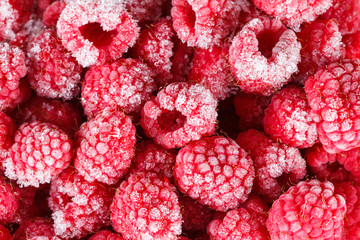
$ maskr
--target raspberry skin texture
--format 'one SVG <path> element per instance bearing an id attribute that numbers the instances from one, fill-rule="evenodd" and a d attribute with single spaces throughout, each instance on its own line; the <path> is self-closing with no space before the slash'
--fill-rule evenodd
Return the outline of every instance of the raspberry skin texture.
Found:
<path id="1" fill-rule="evenodd" d="M 225 211 L 236 208 L 246 200 L 252 189 L 255 173 L 252 160 L 236 142 L 228 138 L 217 136 L 211 137 L 204 137 L 200 140 L 191 142 L 180 150 L 176 158 L 176 163 L 174 169 L 174 176 L 178 189 L 200 203 L 219 211 Z"/>
<path id="2" fill-rule="evenodd" d="M 25 123 L 19 127 L 14 136 L 14 142 L 9 151 L 9 156 L 5 160 L 3 164 L 5 171 L 5 175 L 9 178 L 15 180 L 22 186 L 33 186 L 37 187 L 43 183 L 48 183 L 70 164 L 70 161 L 72 157 L 72 142 L 68 135 L 53 124 L 47 123 L 42 123 L 38 121 L 35 121 L 30 123 Z"/>
<path id="3" fill-rule="evenodd" d="M 200 139 L 202 136 L 206 136 L 214 134 L 217 114 L 216 110 L 217 102 L 209 90 L 198 84 L 192 84 L 184 83 L 173 83 L 168 85 L 159 92 L 154 100 L 146 102 L 141 111 L 141 116 L 140 123 L 145 132 L 148 137 L 152 137 L 155 142 L 167 149 L 184 146 L 191 141 Z"/>
<path id="4" fill-rule="evenodd" d="M 345 45 L 345 57 L 349 59 L 360 59 L 360 31 L 357 32 L 352 34 L 346 35 L 343 37 L 343 41 Z"/>
<path id="5" fill-rule="evenodd" d="M 263 197 L 267 202 L 271 202 L 276 199 L 281 195 L 283 188 L 288 188 L 290 183 L 297 183 L 306 175 L 306 161 L 302 158 L 298 148 L 290 147 L 284 144 L 275 142 L 266 136 L 263 132 L 252 129 L 247 131 L 239 133 L 236 139 L 236 141 L 250 156 L 252 158 L 255 170 L 255 175 L 253 191 Z"/>
<path id="6" fill-rule="evenodd" d="M 173 77 L 172 82 L 185 82 L 187 78 L 190 71 L 190 64 L 193 57 L 194 52 L 194 48 L 190 47 L 187 46 L 186 43 L 180 42 L 182 41 L 177 38 L 176 38 L 172 41 L 174 41 L 174 54 L 172 57 L 172 65 L 171 72 Z"/>
<path id="7" fill-rule="evenodd" d="M 85 180 L 92 182 L 96 180 L 110 185 L 117 183 L 120 178 L 126 173 L 131 164 L 131 159 L 134 155 L 136 139 L 136 130 L 130 118 L 122 112 L 112 108 L 105 108 L 103 111 L 87 122 L 81 125 L 76 135 L 79 146 L 76 151 L 76 155 L 74 159 L 74 164 L 79 173 L 84 176 Z"/>
<path id="8" fill-rule="evenodd" d="M 334 193 L 334 185 L 329 181 L 321 182 L 314 179 L 309 181 L 301 181 L 279 197 L 273 204 L 270 210 L 266 224 L 272 240 L 289 239 L 314 239 L 331 240 L 341 239 L 344 228 L 344 217 L 346 210 L 346 206 L 345 199 L 340 195 Z"/>
<path id="9" fill-rule="evenodd" d="M 163 239 L 176 240 L 181 233 L 181 224 L 182 220 L 175 186 L 169 183 L 168 178 L 162 178 L 155 173 L 151 172 L 138 172 L 130 175 L 128 179 L 122 182 L 116 192 L 111 207 L 111 218 L 113 228 L 118 232 L 126 239 Z"/>
<path id="10" fill-rule="evenodd" d="M 268 0 L 253 0 L 254 4 L 260 9 L 269 15 L 278 19 L 282 21 L 286 25 L 296 31 L 299 31 L 301 24 L 305 22 L 311 22 L 315 20 L 319 15 L 326 12 L 332 5 L 333 0 L 306 1 L 302 1 L 290 0 L 291 1 L 279 0 L 272 1 Z"/>
<path id="11" fill-rule="evenodd" d="M 166 0 L 122 0 L 123 3 L 125 7 L 135 20 L 136 20 L 141 23 L 148 22 L 156 21 L 162 14 L 162 9 L 166 3 Z"/>
<path id="12" fill-rule="evenodd" d="M 229 61 L 231 69 L 239 87 L 246 92 L 256 94 L 268 96 L 281 88 L 284 84 L 288 83 L 291 75 L 297 71 L 297 65 L 300 61 L 300 53 L 301 45 L 297 40 L 296 34 L 291 29 L 287 29 L 279 20 L 265 17 L 261 17 L 252 20 L 243 27 L 237 34 L 233 40 L 229 52 Z"/>
<path id="13" fill-rule="evenodd" d="M 43 14 L 42 19 L 43 24 L 48 27 L 56 27 L 56 24 L 61 13 L 64 8 L 65 8 L 66 4 L 65 2 L 61 1 L 54 1 L 46 8 Z"/>
<path id="14" fill-rule="evenodd" d="M 315 123 L 310 115 L 310 111 L 311 109 L 307 101 L 305 92 L 302 87 L 295 85 L 288 85 L 273 96 L 272 95 L 271 102 L 266 108 L 263 122 L 265 132 L 275 141 L 279 141 L 291 147 L 306 148 L 313 146 L 318 140 L 318 136 Z"/>
<path id="15" fill-rule="evenodd" d="M 1 177 L 0 178 L 0 224 L 4 225 L 15 221 L 16 215 L 17 215 L 20 208 L 20 202 L 21 194 L 19 189 L 14 185 L 10 183 L 7 183 L 5 178 Z"/>
<path id="16" fill-rule="evenodd" d="M 81 102 L 84 108 L 84 113 L 89 117 L 93 117 L 102 110 L 107 107 L 118 106 L 127 114 L 139 111 L 146 101 L 150 100 L 152 92 L 156 90 L 156 85 L 154 79 L 154 73 L 151 68 L 139 60 L 127 58 L 128 59 L 121 59 L 111 63 L 107 63 L 100 66 L 92 66 L 86 73 L 83 82 L 81 96 Z"/>
<path id="17" fill-rule="evenodd" d="M 9 230 L 9 229 L 2 225 L 0 225 L 0 240 L 12 240 L 13 238 Z"/>
<path id="18" fill-rule="evenodd" d="M 86 180 L 72 168 L 67 168 L 55 179 L 51 183 L 50 196 L 48 200 L 50 209 L 53 211 L 52 216 L 54 223 L 54 230 L 56 235 L 64 239 L 79 238 L 86 236 L 91 233 L 97 231 L 101 228 L 110 224 L 109 217 L 109 209 L 113 196 L 113 190 L 98 182 L 91 183 Z"/>
<path id="19" fill-rule="evenodd" d="M 50 98 L 61 98 L 65 100 L 70 100 L 76 97 L 80 91 L 78 84 L 80 82 L 81 76 L 82 68 L 66 49 L 62 46 L 61 42 L 58 38 L 55 31 L 49 29 L 36 36 L 29 41 L 27 49 L 27 56 L 28 78 L 31 87 L 36 92 L 38 96 Z"/>
<path id="20" fill-rule="evenodd" d="M 51 218 L 34 217 L 36 218 L 26 219 L 15 232 L 13 236 L 13 240 L 18 240 L 31 239 L 32 237 L 41 236 L 46 236 L 50 237 L 55 235 L 54 231 L 53 222 Z"/>
<path id="21" fill-rule="evenodd" d="M 206 49 L 219 44 L 237 27 L 241 10 L 238 0 L 215 0 L 210 2 L 202 0 L 201 1 L 189 0 L 173 0 L 172 3 L 171 15 L 173 19 L 173 26 L 179 38 L 182 42 L 186 42 L 189 47 L 198 47 Z"/>
<path id="22" fill-rule="evenodd" d="M 360 93 L 360 85 L 358 84 L 360 77 L 360 61 L 343 60 L 343 61 L 330 64 L 319 70 L 312 76 L 307 79 L 305 83 L 305 89 L 311 110 L 312 119 L 316 122 L 319 139 L 326 151 L 330 153 L 336 153 L 353 149 L 360 146 L 360 119 L 358 111 L 359 105 L 358 101 Z"/>
<path id="23" fill-rule="evenodd" d="M 121 236 L 108 230 L 100 230 L 90 237 L 89 240 L 125 240 Z"/>
<path id="24" fill-rule="evenodd" d="M 57 32 L 63 44 L 73 55 L 82 67 L 88 67 L 94 64 L 99 65 L 109 61 L 118 59 L 127 51 L 129 47 L 133 45 L 139 35 L 139 28 L 136 23 L 125 9 L 122 4 L 117 1 L 105 0 L 98 0 L 92 1 L 81 0 L 77 1 L 70 1 L 66 6 L 62 12 L 57 23 Z"/>
<path id="25" fill-rule="evenodd" d="M 2 154 L 0 154 L 0 160 L 4 152 L 2 151 L 5 151 L 9 149 L 13 143 L 13 138 L 14 134 L 17 129 L 17 127 L 12 119 L 3 112 L 0 111 L 0 151 Z"/>

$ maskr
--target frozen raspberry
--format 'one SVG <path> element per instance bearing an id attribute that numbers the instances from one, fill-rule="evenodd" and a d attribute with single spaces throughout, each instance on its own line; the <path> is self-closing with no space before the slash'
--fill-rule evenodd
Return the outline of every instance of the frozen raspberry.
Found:
<path id="1" fill-rule="evenodd" d="M 197 141 L 193 141 L 180 150 L 176 158 L 176 163 L 174 169 L 174 176 L 180 191 L 188 195 L 200 203 L 208 206 L 219 211 L 225 211 L 229 209 L 233 209 L 238 207 L 240 203 L 244 202 L 247 198 L 252 189 L 253 181 L 255 174 L 253 164 L 251 159 L 237 143 L 231 139 L 219 136 L 205 137 Z"/>
<path id="2" fill-rule="evenodd" d="M 17 183 L 23 186 L 39 186 L 39 184 L 48 182 L 59 174 L 64 169 L 69 165 L 72 155 L 72 143 L 67 134 L 54 125 L 49 123 L 42 123 L 38 121 L 33 121 L 35 122 L 22 124 L 15 133 L 14 142 L 9 151 L 9 156 L 3 164 L 5 168 L 5 175 L 11 179 L 17 180 Z"/>
<path id="3" fill-rule="evenodd" d="M 194 85 L 187 83 L 174 83 L 168 85 L 158 93 L 156 98 L 152 101 L 148 101 L 141 110 L 141 118 L 140 122 L 145 131 L 146 135 L 153 138 L 156 143 L 168 149 L 186 145 L 190 141 L 199 139 L 203 136 L 212 135 L 215 131 L 215 127 L 217 114 L 216 110 L 217 102 L 209 90 L 198 84 Z"/>
<path id="4" fill-rule="evenodd" d="M 223 100 L 231 95 L 236 93 L 237 89 L 235 82 L 229 67 L 228 58 L 230 44 L 226 43 L 222 46 L 215 46 L 210 49 L 198 49 L 195 51 L 191 65 L 191 70 L 188 76 L 188 81 L 192 82 L 199 83 L 207 88 L 211 91 L 216 99 Z"/>
<path id="5" fill-rule="evenodd" d="M 48 6 L 49 6 L 54 2 L 58 0 L 38 0 L 35 2 L 36 12 L 38 17 L 41 17 Z"/>
<path id="6" fill-rule="evenodd" d="M 230 48 L 229 59 L 231 70 L 235 77 L 240 88 L 249 93 L 253 93 L 268 96 L 278 90 L 289 81 L 290 76 L 297 71 L 297 65 L 300 60 L 300 53 L 301 45 L 297 40 L 296 34 L 290 29 L 287 29 L 279 20 L 263 17 L 254 19 L 245 25 L 242 29 L 235 37 Z"/>
<path id="7" fill-rule="evenodd" d="M 90 237 L 89 240 L 125 240 L 121 236 L 108 230 L 100 230 Z"/>
<path id="8" fill-rule="evenodd" d="M 51 218 L 47 218 L 37 217 L 35 218 L 27 219 L 27 220 L 23 222 L 20 226 L 15 232 L 13 236 L 13 240 L 20 240 L 29 239 L 33 237 L 40 236 L 48 236 L 50 237 L 55 235 L 54 231 L 53 222 Z"/>
<path id="9" fill-rule="evenodd" d="M 228 36 L 231 31 L 235 30 L 239 22 L 239 18 L 241 10 L 238 0 L 235 1 L 231 0 L 215 0 L 210 2 L 203 0 L 198 1 L 192 0 L 173 0 L 172 3 L 171 15 L 173 19 L 173 26 L 179 38 L 189 46 L 194 46 L 202 48 L 208 48 L 214 45 L 218 45 Z"/>
<path id="10" fill-rule="evenodd" d="M 21 97 L 20 82 L 20 78 L 24 77 L 27 73 L 27 69 L 25 63 L 25 56 L 23 52 L 18 47 L 12 46 L 5 42 L 1 42 L 0 45 L 0 100 L 0 110 L 5 110 L 10 108 L 14 108 L 20 101 Z"/>
<path id="11" fill-rule="evenodd" d="M 111 215 L 112 225 L 115 230 L 123 235 L 124 239 L 169 239 L 173 240 L 177 239 L 177 235 L 181 235 L 181 213 L 175 186 L 169 183 L 167 178 L 161 178 L 156 174 L 152 172 L 138 172 L 129 176 L 128 179 L 122 182 L 115 195 L 111 207 Z"/>
<path id="12" fill-rule="evenodd" d="M 190 47 L 187 46 L 186 43 L 181 42 L 178 38 L 174 38 L 176 39 L 173 39 L 174 43 L 174 53 L 171 60 L 172 61 L 172 65 L 171 72 L 173 77 L 172 82 L 185 82 L 190 71 L 190 64 L 193 57 L 194 52 L 194 48 Z"/>
<path id="13" fill-rule="evenodd" d="M 269 231 L 272 240 L 289 239 L 305 239 L 340 240 L 344 227 L 344 216 L 346 211 L 345 200 L 340 194 L 334 194 L 334 185 L 330 182 L 321 182 L 317 180 L 312 180 L 308 182 L 303 181 L 292 187 L 275 201 L 270 210 L 266 225 Z"/>
<path id="14" fill-rule="evenodd" d="M 310 107 L 307 101 L 305 92 L 302 87 L 295 85 L 289 85 L 282 89 L 271 98 L 271 103 L 266 107 L 263 123 L 265 132 L 275 141 L 279 141 L 291 147 L 304 148 L 310 147 L 318 141 L 318 137 L 316 128 L 316 124 L 312 119 L 310 115 Z"/>
<path id="15" fill-rule="evenodd" d="M 66 6 L 62 12 L 57 23 L 57 31 L 62 43 L 73 55 L 84 68 L 94 64 L 102 64 L 106 61 L 116 60 L 121 57 L 123 53 L 127 51 L 128 47 L 134 44 L 139 34 L 139 29 L 136 23 L 127 12 L 119 1 L 105 0 L 95 0 L 93 1 L 82 0 L 70 1 Z"/>
<path id="16" fill-rule="evenodd" d="M 346 53 L 346 58 L 353 59 L 360 59 L 360 31 L 357 32 L 352 34 L 346 35 L 343 37 L 343 41 L 345 45 Z"/>
<path id="17" fill-rule="evenodd" d="M 264 197 L 264 199 L 270 202 L 280 196 L 282 192 L 282 188 L 287 188 L 291 184 L 295 184 L 301 180 L 306 174 L 306 163 L 297 148 L 287 146 L 284 144 L 274 142 L 268 138 L 261 132 L 251 129 L 245 132 L 241 132 L 235 141 L 244 149 L 248 152 L 253 161 L 255 170 L 254 188 L 254 192 Z"/>
<path id="18" fill-rule="evenodd" d="M 53 211 L 52 216 L 54 223 L 55 234 L 65 239 L 74 238 L 80 238 L 92 233 L 109 224 L 109 207 L 111 203 L 113 195 L 112 190 L 108 188 L 104 185 L 97 182 L 92 183 L 88 182 L 72 168 L 68 168 L 61 173 L 58 178 L 53 180 L 51 184 L 49 203 L 49 207 Z"/>
<path id="19" fill-rule="evenodd" d="M 110 185 L 116 183 L 127 171 L 131 164 L 131 158 L 133 157 L 136 140 L 136 131 L 131 119 L 122 112 L 111 108 L 106 108 L 93 118 L 81 126 L 76 134 L 79 145 L 76 151 L 76 155 L 74 159 L 74 164 L 80 174 L 84 176 L 86 180 L 92 182 L 96 180 Z"/>
<path id="20" fill-rule="evenodd" d="M 315 20 L 320 14 L 324 13 L 331 7 L 333 0 L 315 0 L 317 1 L 309 0 L 304 1 L 290 0 L 253 0 L 255 5 L 266 13 L 280 20 L 289 27 L 295 30 L 295 31 L 299 31 L 300 25 L 305 22 L 310 22 Z"/>
<path id="21" fill-rule="evenodd" d="M 81 100 L 86 115 L 92 117 L 108 106 L 118 106 L 123 109 L 125 113 L 139 112 L 143 104 L 151 98 L 151 93 L 157 89 L 153 78 L 154 74 L 150 68 L 139 60 L 127 58 L 128 59 L 121 59 L 111 63 L 107 63 L 100 66 L 92 66 L 86 73 L 82 87 Z"/>
<path id="22" fill-rule="evenodd" d="M 0 178 L 0 224 L 5 224 L 9 223 L 14 222 L 15 218 L 20 207 L 20 202 L 21 194 L 19 189 L 15 186 L 6 182 L 5 178 L 1 177 Z"/>
<path id="23" fill-rule="evenodd" d="M 164 6 L 167 0 L 121 0 L 126 8 L 132 16 L 133 18 L 139 22 L 154 21 L 158 19 L 161 15 L 162 13 L 162 9 Z"/>
<path id="24" fill-rule="evenodd" d="M 173 178 L 173 168 L 175 164 L 176 158 L 176 151 L 166 149 L 156 144 L 149 140 L 136 145 L 135 157 L 133 161 L 134 166 L 132 167 L 138 171 L 147 171 L 145 172 L 151 171 L 156 173 L 160 176 L 164 176 L 168 178 Z"/>
<path id="25" fill-rule="evenodd" d="M 249 0 L 240 0 L 237 2 L 239 2 L 241 9 L 240 17 L 239 21 L 240 21 L 238 28 L 239 30 L 246 24 L 250 21 L 255 18 L 259 18 L 261 16 L 265 16 L 265 14 L 259 9 L 254 5 L 253 1 Z"/>
<path id="26" fill-rule="evenodd" d="M 2 225 L 0 225 L 0 240 L 12 240 L 13 238 L 8 228 L 7 228 Z"/>
<path id="27" fill-rule="evenodd" d="M 359 114 L 360 86 L 358 83 L 360 80 L 360 61 L 343 60 L 343 61 L 330 64 L 323 68 L 317 71 L 315 75 L 308 78 L 305 83 L 305 89 L 311 110 L 312 118 L 317 124 L 317 130 L 319 135 L 319 139 L 326 151 L 330 153 L 335 153 L 350 150 L 360 146 L 360 112 Z"/>
<path id="28" fill-rule="evenodd" d="M 15 132 L 17 128 L 13 120 L 4 113 L 0 111 L 0 158 L 4 157 L 4 153 L 10 148 L 13 143 L 13 137 Z M 0 165 L 0 169 L 2 168 Z"/>
<path id="29" fill-rule="evenodd" d="M 50 4 L 45 10 L 42 17 L 42 21 L 46 27 L 55 27 L 59 17 L 63 9 L 65 8 L 66 4 L 61 0 L 57 1 L 55 1 Z"/>

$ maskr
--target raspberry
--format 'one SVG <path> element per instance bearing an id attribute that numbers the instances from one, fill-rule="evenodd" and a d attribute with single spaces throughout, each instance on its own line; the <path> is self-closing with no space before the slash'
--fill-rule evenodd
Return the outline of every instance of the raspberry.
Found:
<path id="1" fill-rule="evenodd" d="M 343 60 L 342 62 L 336 62 L 328 65 L 322 69 L 318 70 L 315 75 L 308 78 L 305 83 L 305 91 L 311 108 L 311 112 L 313 119 L 317 124 L 317 130 L 319 135 L 319 139 L 326 151 L 330 153 L 335 153 L 350 150 L 360 146 L 360 118 L 358 113 L 360 94 L 360 85 L 357 84 L 360 79 L 360 61 Z"/>
<path id="2" fill-rule="evenodd" d="M 194 48 L 190 47 L 187 46 L 186 43 L 181 42 L 178 38 L 174 38 L 174 53 L 171 60 L 172 60 L 172 65 L 171 72 L 173 77 L 172 82 L 185 82 L 190 71 L 190 63 L 192 59 L 194 52 Z"/>
<path id="3" fill-rule="evenodd" d="M 165 178 L 160 178 L 157 174 L 150 172 L 139 172 L 130 175 L 128 179 L 122 182 L 115 195 L 111 207 L 111 215 L 112 225 L 115 230 L 123 235 L 124 239 L 177 239 L 177 235 L 181 235 L 181 214 L 175 187 Z"/>
<path id="4" fill-rule="evenodd" d="M 248 0 L 239 0 L 239 3 L 241 7 L 240 19 L 240 23 L 237 29 L 241 29 L 244 25 L 250 21 L 255 18 L 259 18 L 261 16 L 265 16 L 265 15 L 261 10 L 256 7 L 252 1 Z"/>
<path id="5" fill-rule="evenodd" d="M 3 224 L 14 222 L 16 216 L 20 207 L 20 202 L 21 194 L 18 188 L 6 182 L 5 178 L 1 177 L 0 178 L 0 223 Z"/>
<path id="6" fill-rule="evenodd" d="M 320 14 L 324 13 L 331 7 L 333 0 L 321 0 L 315 1 L 309 0 L 305 1 L 289 0 L 274 0 L 276 1 L 268 0 L 253 0 L 254 4 L 263 11 L 271 16 L 276 18 L 280 20 L 288 26 L 296 31 L 299 31 L 300 25 L 305 22 L 310 22 L 315 20 Z"/>
<path id="7" fill-rule="evenodd" d="M 320 239 L 325 240 L 336 239 L 340 239 L 344 228 L 344 217 L 346 209 L 345 200 L 340 194 L 334 194 L 334 185 L 330 182 L 321 182 L 317 180 L 312 180 L 308 182 L 303 181 L 292 187 L 275 201 L 270 209 L 266 225 L 269 231 L 272 240 L 289 239 Z"/>
<path id="8" fill-rule="evenodd" d="M 14 142 L 9 151 L 9 156 L 3 164 L 5 168 L 5 175 L 11 179 L 17 180 L 17 183 L 23 186 L 33 186 L 37 187 L 42 183 L 50 182 L 51 179 L 55 177 L 64 169 L 69 165 L 72 155 L 72 143 L 67 134 L 54 125 L 49 123 L 42 123 L 38 121 L 33 121 L 35 122 L 22 124 L 15 133 Z"/>
<path id="9" fill-rule="evenodd" d="M 236 93 L 237 89 L 235 82 L 231 73 L 230 68 L 228 62 L 228 57 L 230 44 L 226 43 L 225 42 L 224 46 L 215 46 L 210 49 L 198 49 L 195 51 L 191 65 L 192 65 L 191 70 L 188 76 L 188 81 L 202 84 L 211 91 L 215 98 L 222 100 Z"/>
<path id="10" fill-rule="evenodd" d="M 0 110 L 5 110 L 10 108 L 14 108 L 21 100 L 20 79 L 26 75 L 27 69 L 25 63 L 25 55 L 18 47 L 12 46 L 4 42 L 0 42 L 0 57 L 1 61 L 0 66 Z"/>
<path id="11" fill-rule="evenodd" d="M 186 42 L 188 46 L 194 46 L 202 48 L 209 48 L 214 45 L 218 45 L 235 29 L 239 22 L 239 18 L 241 10 L 240 6 L 237 1 L 229 0 L 215 0 L 210 2 L 202 0 L 201 1 L 189 0 L 173 0 L 172 3 L 171 15 L 173 19 L 173 27 L 181 41 Z"/>
<path id="12" fill-rule="evenodd" d="M 62 1 L 54 1 L 46 8 L 43 14 L 42 21 L 46 27 L 55 27 L 59 17 L 63 9 L 65 8 L 66 4 Z"/>
<path id="13" fill-rule="evenodd" d="M 219 211 L 225 211 L 236 208 L 247 199 L 249 193 L 251 192 L 255 173 L 251 158 L 245 152 L 236 142 L 228 138 L 217 136 L 205 137 L 197 141 L 193 141 L 180 150 L 176 158 L 176 163 L 174 169 L 174 176 L 180 191 L 188 195 L 202 204 Z"/>
<path id="14" fill-rule="evenodd" d="M 287 146 L 284 144 L 274 142 L 263 134 L 262 132 L 251 129 L 247 131 L 238 134 L 236 141 L 239 145 L 248 152 L 253 161 L 255 170 L 254 188 L 254 192 L 264 197 L 264 199 L 270 202 L 280 196 L 282 192 L 282 188 L 287 188 L 290 183 L 297 183 L 306 175 L 306 163 L 297 148 Z"/>
<path id="15" fill-rule="evenodd" d="M 107 63 L 100 66 L 92 66 L 86 73 L 82 87 L 82 96 L 81 101 L 86 115 L 92 117 L 94 116 L 106 107 L 113 106 L 118 106 L 123 109 L 125 113 L 138 112 L 146 101 L 150 99 L 152 93 L 156 88 L 154 80 L 154 73 L 148 66 L 139 60 L 126 58 L 111 63 Z"/>
<path id="16" fill-rule="evenodd" d="M 49 208 L 53 211 L 52 216 L 54 223 L 54 228 L 56 235 L 65 239 L 74 238 L 80 238 L 85 236 L 92 232 L 95 232 L 101 228 L 109 224 L 109 207 L 111 203 L 113 195 L 112 190 L 97 182 L 92 183 L 88 182 L 72 168 L 68 168 L 61 173 L 58 177 L 51 182 L 50 196 L 49 199 Z"/>
<path id="17" fill-rule="evenodd" d="M 0 240 L 12 240 L 13 238 L 8 228 L 4 227 L 5 226 L 0 225 Z"/>
<path id="18" fill-rule="evenodd" d="M 74 164 L 80 174 L 84 176 L 86 180 L 92 182 L 96 180 L 110 185 L 116 183 L 126 172 L 130 166 L 132 158 L 134 154 L 134 150 L 136 139 L 135 135 L 136 131 L 131 119 L 122 112 L 111 108 L 106 108 L 94 118 L 85 123 L 81 126 L 76 134 L 79 145 L 76 151 L 76 155 L 74 160 Z"/>
<path id="19" fill-rule="evenodd" d="M 0 159 L 4 157 L 5 157 L 5 151 L 6 151 L 10 148 L 13 143 L 13 137 L 15 132 L 17 128 L 13 120 L 4 113 L 0 111 L 0 150 L 1 154 L 0 155 Z M 1 165 L 0 168 L 2 168 Z"/>
<path id="20" fill-rule="evenodd" d="M 269 96 L 288 82 L 291 75 L 297 71 L 297 65 L 300 60 L 300 52 L 301 46 L 295 34 L 291 29 L 287 29 L 279 20 L 262 17 L 254 19 L 245 25 L 233 40 L 230 48 L 229 59 L 231 70 L 235 77 L 240 88 L 246 92 Z"/>
<path id="21" fill-rule="evenodd" d="M 78 84 L 80 80 L 82 68 L 65 48 L 61 44 L 60 40 L 58 39 L 55 31 L 51 30 L 47 30 L 40 34 L 30 40 L 27 51 L 28 62 L 28 78 L 31 86 L 39 96 L 51 98 L 61 98 L 68 100 L 75 98 L 80 90 Z"/>
<path id="22" fill-rule="evenodd" d="M 216 109 L 217 102 L 209 90 L 198 84 L 194 85 L 187 83 L 172 83 L 167 86 L 158 93 L 156 98 L 152 101 L 147 101 L 141 111 L 141 118 L 140 122 L 145 131 L 146 135 L 153 138 L 156 143 L 168 149 L 183 146 L 193 140 L 199 140 L 201 136 L 212 135 L 215 131 L 215 126 L 217 114 Z"/>
<path id="23" fill-rule="evenodd" d="M 360 59 L 360 31 L 358 31 L 358 32 L 344 36 L 343 41 L 345 45 L 346 53 L 346 58 L 353 59 Z"/>
<path id="24" fill-rule="evenodd" d="M 27 238 L 29 240 L 62 240 L 56 236 L 33 236 L 35 237 Z"/>
<path id="25" fill-rule="evenodd" d="M 133 18 L 139 22 L 154 21 L 158 19 L 161 16 L 162 12 L 162 8 L 166 2 L 166 0 L 122 0 L 126 8 L 132 16 Z"/>
<path id="26" fill-rule="evenodd" d="M 316 128 L 316 124 L 312 119 L 310 115 L 310 107 L 307 101 L 305 91 L 300 87 L 296 85 L 289 85 L 284 88 L 271 97 L 271 103 L 266 107 L 263 123 L 265 132 L 275 141 L 279 141 L 292 147 L 303 148 L 307 148 L 312 146 L 318 141 L 318 137 Z"/>
<path id="27" fill-rule="evenodd" d="M 28 219 L 21 224 L 20 226 L 15 232 L 13 236 L 13 240 L 18 240 L 31 239 L 32 237 L 41 236 L 48 236 L 50 237 L 55 235 L 53 226 L 53 222 L 52 219 L 44 218 L 40 217 L 36 217 L 34 218 Z"/>
<path id="28" fill-rule="evenodd" d="M 121 236 L 108 230 L 100 230 L 90 237 L 89 240 L 125 240 Z"/>
<path id="29" fill-rule="evenodd" d="M 94 64 L 100 65 L 107 61 L 115 60 L 121 57 L 123 53 L 127 51 L 128 47 L 134 44 L 139 34 L 139 28 L 136 23 L 118 1 L 104 0 L 87 1 L 85 0 L 80 0 L 76 1 L 70 1 L 66 6 L 62 12 L 57 23 L 57 31 L 62 43 L 73 55 L 84 68 Z"/>

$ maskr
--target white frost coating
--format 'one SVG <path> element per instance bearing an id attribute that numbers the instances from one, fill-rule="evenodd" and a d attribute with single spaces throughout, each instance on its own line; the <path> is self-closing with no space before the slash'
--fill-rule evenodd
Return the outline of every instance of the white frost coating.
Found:
<path id="1" fill-rule="evenodd" d="M 9 0 L 1 0 L 0 3 L 0 36 L 6 39 L 12 40 L 15 36 L 15 32 L 13 30 L 14 26 L 15 28 L 17 24 L 16 22 L 20 16 L 19 15 L 18 11 L 16 11 L 10 3 Z"/>

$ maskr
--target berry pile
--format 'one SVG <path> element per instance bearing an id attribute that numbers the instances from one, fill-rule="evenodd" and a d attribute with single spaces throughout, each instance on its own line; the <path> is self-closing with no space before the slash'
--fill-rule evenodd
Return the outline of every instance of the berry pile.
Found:
<path id="1" fill-rule="evenodd" d="M 360 240 L 360 0 L 324 0 L 179 0 L 0 0 L 0 240 L 238 240 Z"/>

